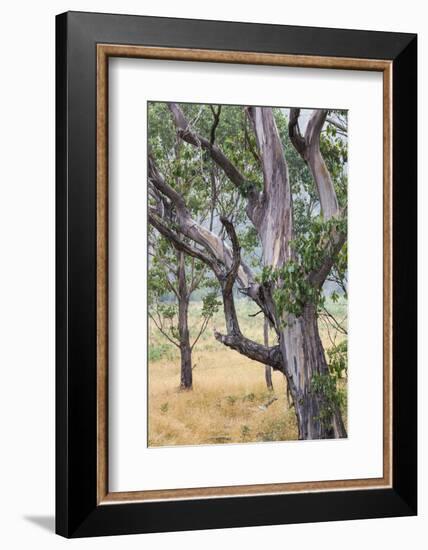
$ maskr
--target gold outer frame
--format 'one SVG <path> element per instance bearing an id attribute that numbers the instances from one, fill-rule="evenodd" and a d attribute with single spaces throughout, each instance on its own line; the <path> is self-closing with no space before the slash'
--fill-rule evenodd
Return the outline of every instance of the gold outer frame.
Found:
<path id="1" fill-rule="evenodd" d="M 97 460 L 97 505 L 106 505 L 111 503 L 231 497 L 285 493 L 386 488 L 392 487 L 392 259 L 392 62 L 383 60 L 369 60 L 357 58 L 346 58 L 195 49 L 97 44 L 97 252 Z M 383 72 L 383 476 L 379 478 L 247 485 L 234 486 L 119 492 L 109 492 L 108 485 L 108 61 L 109 57 L 121 57 L 260 65 L 374 71 Z"/>

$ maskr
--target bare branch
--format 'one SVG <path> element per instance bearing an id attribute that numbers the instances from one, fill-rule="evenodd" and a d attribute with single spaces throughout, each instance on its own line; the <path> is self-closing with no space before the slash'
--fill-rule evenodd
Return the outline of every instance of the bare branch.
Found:
<path id="1" fill-rule="evenodd" d="M 333 236 L 333 243 L 329 243 L 326 250 L 326 254 L 325 259 L 322 263 L 320 267 L 316 270 L 310 273 L 308 279 L 311 284 L 316 287 L 321 288 L 321 287 L 329 274 L 340 251 L 346 240 L 346 233 L 338 233 Z"/>
<path id="2" fill-rule="evenodd" d="M 217 127 L 219 123 L 222 106 L 223 105 L 218 105 L 217 111 L 215 111 L 213 106 L 211 104 L 210 106 L 214 119 L 213 124 L 211 128 L 210 135 L 210 142 L 211 146 L 213 146 L 215 141 L 215 134 Z"/>
<path id="3" fill-rule="evenodd" d="M 164 329 L 162 323 L 159 323 L 152 314 L 148 311 L 149 316 L 152 320 L 159 331 L 174 345 L 178 348 L 180 348 L 180 345 L 176 341 L 172 339 Z"/>
<path id="4" fill-rule="evenodd" d="M 336 327 L 337 330 L 343 334 L 347 335 L 348 333 L 347 331 L 337 319 L 323 306 L 322 309 L 322 315 L 326 317 L 330 321 L 332 325 Z"/>
<path id="5" fill-rule="evenodd" d="M 282 356 L 279 346 L 268 347 L 252 341 L 248 339 L 241 334 L 231 334 L 223 335 L 216 331 L 214 333 L 216 340 L 245 356 L 253 360 L 272 367 L 275 370 L 284 372 L 284 368 Z"/>
<path id="6" fill-rule="evenodd" d="M 228 294 L 232 294 L 233 286 L 236 279 L 238 270 L 241 262 L 241 253 L 240 255 L 241 248 L 234 228 L 232 223 L 225 217 L 221 217 L 221 221 L 225 228 L 232 243 L 233 258 L 233 262 L 231 267 L 227 274 L 226 279 L 226 283 L 224 288 L 224 292 Z"/>
<path id="7" fill-rule="evenodd" d="M 192 345 L 191 346 L 191 351 L 193 351 L 193 349 L 197 343 L 201 336 L 205 331 L 207 327 L 208 323 L 210 319 L 210 316 L 209 316 L 204 317 L 204 318 L 200 328 L 199 332 Z"/>
<path id="8" fill-rule="evenodd" d="M 148 158 L 148 175 L 149 183 L 153 185 L 156 189 L 162 193 L 171 200 L 174 204 L 177 210 L 182 212 L 186 212 L 187 210 L 183 197 L 176 191 L 170 186 L 166 183 L 164 179 L 159 172 L 153 158 L 149 153 Z"/>
<path id="9" fill-rule="evenodd" d="M 330 116 L 326 118 L 326 121 L 337 128 L 342 134 L 347 135 L 348 129 L 346 125 L 336 118 L 334 118 Z"/>
<path id="10" fill-rule="evenodd" d="M 259 315 L 260 313 L 264 313 L 262 312 L 264 311 L 261 310 L 257 311 L 257 312 L 253 314 L 250 314 L 247 316 L 251 317 L 255 317 Z"/>
<path id="11" fill-rule="evenodd" d="M 253 341 L 243 336 L 240 329 L 235 307 L 233 295 L 233 285 L 235 281 L 240 261 L 240 247 L 236 233 L 232 223 L 224 217 L 221 220 L 228 234 L 232 244 L 233 260 L 232 266 L 225 277 L 219 279 L 222 288 L 223 300 L 223 305 L 227 330 L 227 334 L 223 335 L 215 330 L 214 335 L 216 340 L 246 356 L 252 359 L 271 366 L 277 370 L 283 370 L 282 354 L 278 346 L 270 347 L 264 346 Z"/>
<path id="12" fill-rule="evenodd" d="M 157 169 L 152 158 L 149 163 L 149 177 L 157 189 L 171 199 L 176 209 L 177 218 L 175 221 L 177 224 L 177 230 L 185 236 L 202 246 L 217 262 L 229 268 L 232 263 L 232 252 L 229 246 L 218 236 L 196 222 L 191 216 L 184 202 L 183 197 L 167 184 Z M 243 288 L 248 288 L 252 298 L 259 302 L 258 292 L 260 284 L 256 283 L 254 275 L 248 265 L 241 261 L 237 276 L 240 284 Z M 156 216 L 157 212 L 149 209 L 149 214 Z M 157 216 L 156 223 L 161 223 L 161 219 Z M 204 262 L 206 263 L 207 254 L 204 254 Z M 173 237 L 177 239 L 177 233 Z M 212 267 L 212 260 L 209 266 Z"/>
<path id="13" fill-rule="evenodd" d="M 149 209 L 148 215 L 149 221 L 161 234 L 171 241 L 174 246 L 179 250 L 181 250 L 190 256 L 194 257 L 202 261 L 212 269 L 215 273 L 219 273 L 219 267 L 212 258 L 203 252 L 185 242 L 160 219 L 154 212 Z"/>

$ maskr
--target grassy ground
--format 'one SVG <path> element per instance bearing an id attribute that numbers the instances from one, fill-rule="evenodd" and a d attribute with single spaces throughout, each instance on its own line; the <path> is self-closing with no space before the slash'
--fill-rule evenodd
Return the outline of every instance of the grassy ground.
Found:
<path id="1" fill-rule="evenodd" d="M 149 344 L 149 446 L 210 444 L 219 443 L 240 443 L 252 441 L 272 441 L 297 439 L 297 429 L 294 410 L 287 405 L 285 377 L 280 373 L 273 372 L 274 396 L 278 399 L 265 408 L 272 395 L 267 391 L 264 375 L 264 366 L 247 358 L 217 342 L 213 336 L 213 327 L 224 332 L 224 319 L 221 310 L 211 321 L 209 326 L 193 351 L 193 391 L 185 392 L 179 391 L 180 370 L 179 353 L 154 327 L 150 325 Z M 257 312 L 257 306 L 248 300 L 236 300 L 242 332 L 250 338 L 263 343 L 263 319 L 259 316 L 250 318 L 248 314 Z M 196 335 L 199 324 L 201 306 L 200 302 L 192 302 L 189 313 L 190 333 Z M 320 323 L 321 338 L 327 350 L 331 345 L 331 339 L 339 338 L 334 331 L 327 332 L 324 324 Z M 346 313 L 346 303 L 329 304 L 329 308 L 341 319 Z"/>

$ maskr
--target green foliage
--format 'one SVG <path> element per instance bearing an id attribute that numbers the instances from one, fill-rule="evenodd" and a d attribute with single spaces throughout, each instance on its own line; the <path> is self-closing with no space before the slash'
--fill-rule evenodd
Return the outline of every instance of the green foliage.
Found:
<path id="1" fill-rule="evenodd" d="M 167 402 L 166 402 L 162 404 L 160 408 L 161 412 L 164 413 L 164 414 L 168 412 L 169 407 L 169 403 Z"/>
<path id="2" fill-rule="evenodd" d="M 241 426 L 241 436 L 242 440 L 246 440 L 250 437 L 251 433 L 251 430 L 249 426 L 245 425 Z"/>
<path id="3" fill-rule="evenodd" d="M 347 140 L 338 130 L 334 125 L 326 124 L 325 131 L 321 134 L 320 143 L 320 148 L 333 182 L 340 207 L 346 207 L 347 203 L 347 171 L 348 153 Z M 346 117 L 346 111 L 331 111 L 328 113 L 341 117 Z"/>
<path id="4" fill-rule="evenodd" d="M 202 313 L 202 317 L 207 318 L 211 318 L 214 314 L 218 312 L 219 309 L 222 304 L 222 302 L 217 299 L 217 291 L 210 291 L 207 295 L 203 297 Z"/>
<path id="5" fill-rule="evenodd" d="M 347 364 L 348 359 L 347 348 L 347 339 L 327 350 L 329 372 L 322 374 L 314 374 L 311 381 L 311 391 L 318 393 L 321 397 L 321 405 L 318 420 L 326 426 L 331 425 L 333 414 L 336 407 L 343 409 L 345 404 L 346 392 L 340 386 L 340 382 L 347 374 Z"/>
<path id="6" fill-rule="evenodd" d="M 236 403 L 237 399 L 237 397 L 233 395 L 228 395 L 226 398 L 227 403 L 232 406 Z"/>
<path id="7" fill-rule="evenodd" d="M 263 442 L 278 441 L 283 439 L 283 435 L 287 430 L 287 425 L 288 419 L 283 417 L 273 419 L 266 422 L 264 428 L 263 432 L 257 433 L 258 440 Z"/>
<path id="8" fill-rule="evenodd" d="M 308 273 L 319 268 L 327 255 L 329 256 L 338 234 L 346 233 L 347 227 L 347 220 L 343 218 L 332 218 L 326 221 L 320 216 L 313 217 L 305 232 L 297 236 L 292 244 L 298 258 L 305 272 Z"/>
<path id="9" fill-rule="evenodd" d="M 311 381 L 311 391 L 317 393 L 321 398 L 321 402 L 319 415 L 317 418 L 324 426 L 329 427 L 332 421 L 334 413 L 337 407 L 341 407 L 343 404 L 344 395 L 342 391 L 338 389 L 336 377 L 330 373 L 324 374 L 314 374 Z"/>
<path id="10" fill-rule="evenodd" d="M 335 243 L 335 239 L 339 233 L 346 231 L 346 220 L 333 218 L 327 221 L 318 216 L 311 220 L 307 232 L 297 237 L 291 243 L 294 254 L 294 258 L 286 262 L 282 267 L 274 269 L 270 266 L 266 266 L 262 269 L 261 278 L 262 284 L 273 288 L 273 296 L 278 314 L 282 316 L 286 313 L 300 316 L 305 305 L 310 303 L 317 307 L 322 306 L 325 300 L 322 290 L 311 285 L 308 276 L 311 272 L 320 268 L 326 257 L 331 254 L 331 250 Z M 333 301 L 338 300 L 338 294 L 333 291 Z"/>
<path id="11" fill-rule="evenodd" d="M 167 344 L 161 344 L 157 346 L 149 346 L 149 351 L 148 356 L 149 358 L 149 362 L 156 361 L 157 361 L 161 359 L 170 352 L 170 346 Z"/>
<path id="12" fill-rule="evenodd" d="M 210 225 L 217 234 L 221 228 L 218 216 L 225 215 L 232 218 L 238 234 L 243 259 L 252 266 L 263 284 L 270 286 L 279 316 L 289 313 L 299 317 L 306 304 L 312 304 L 317 308 L 324 304 L 324 291 L 311 287 L 307 275 L 320 266 L 329 252 L 338 233 L 346 233 L 346 219 L 325 221 L 320 214 L 320 205 L 314 180 L 307 165 L 297 152 L 289 139 L 287 109 L 274 108 L 273 112 L 287 162 L 293 202 L 293 217 L 295 240 L 291 243 L 294 257 L 278 270 L 261 267 L 261 248 L 259 236 L 245 213 L 246 200 L 251 189 L 263 190 L 263 176 L 254 133 L 243 106 L 223 105 L 218 125 L 215 132 L 215 143 L 235 165 L 245 178 L 245 184 L 238 190 L 211 158 L 208 152 L 179 140 L 167 104 L 150 102 L 148 107 L 149 129 L 149 146 L 159 168 L 170 185 L 183 196 L 192 216 L 206 227 Z M 347 195 L 347 137 L 332 124 L 326 122 L 320 138 L 321 151 L 331 176 L 342 211 L 346 213 Z M 211 132 L 217 105 L 195 104 L 179 104 L 192 129 L 207 139 L 211 139 Z M 347 249 L 346 243 L 336 258 L 328 277 L 339 286 L 332 294 L 333 302 L 337 299 L 339 290 L 346 295 Z M 149 285 L 156 300 L 173 297 L 165 276 L 165 268 L 152 262 L 153 273 L 149 274 Z M 331 110 L 328 114 L 346 124 L 347 111 Z M 207 276 L 201 283 L 201 289 L 209 289 L 214 278 Z M 168 255 L 163 246 L 155 253 Z M 204 313 L 209 314 L 210 303 Z M 215 184 L 215 194 L 213 197 L 213 180 Z M 174 229 L 174 219 L 169 222 Z M 196 269 L 203 268 L 195 262 Z"/>
<path id="13" fill-rule="evenodd" d="M 243 400 L 244 402 L 248 401 L 252 402 L 254 401 L 256 396 L 255 395 L 252 391 L 251 393 L 244 395 Z"/>
<path id="14" fill-rule="evenodd" d="M 329 368 L 332 375 L 335 378 L 336 382 L 341 379 L 345 377 L 347 373 L 348 363 L 348 354 L 347 339 L 334 346 L 327 351 L 327 354 L 329 362 Z"/>

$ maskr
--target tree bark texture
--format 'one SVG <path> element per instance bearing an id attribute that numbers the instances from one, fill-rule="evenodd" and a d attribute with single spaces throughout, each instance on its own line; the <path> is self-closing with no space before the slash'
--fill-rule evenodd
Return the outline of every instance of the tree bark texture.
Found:
<path id="1" fill-rule="evenodd" d="M 346 437 L 346 432 L 339 407 L 320 391 L 314 391 L 313 382 L 316 377 L 327 377 L 329 372 L 322 343 L 319 334 L 318 324 L 315 309 L 312 305 L 306 305 L 302 315 L 297 318 L 291 315 L 287 316 L 287 325 L 281 334 L 280 345 L 285 366 L 286 377 L 296 412 L 300 439 L 315 439 L 338 438 Z"/>
<path id="2" fill-rule="evenodd" d="M 250 358 L 285 374 L 295 408 L 300 439 L 318 439 L 346 437 L 346 432 L 339 408 L 313 381 L 328 376 L 329 371 L 319 333 L 316 308 L 311 302 L 305 303 L 298 317 L 288 312 L 278 312 L 269 285 L 258 283 L 251 270 L 241 259 L 239 244 L 232 223 L 222 219 L 231 242 L 231 247 L 212 232 L 196 223 L 191 217 L 182 197 L 165 182 L 149 157 L 149 183 L 170 202 L 166 204 L 175 208 L 178 233 L 172 232 L 162 221 L 157 212 L 149 212 L 149 219 L 159 231 L 173 240 L 178 248 L 204 261 L 215 273 L 222 289 L 227 334 L 215 333 L 216 340 Z M 272 108 L 248 107 L 246 111 L 253 127 L 262 167 L 264 184 L 262 192 L 250 185 L 219 148 L 193 131 L 178 104 L 169 104 L 179 138 L 207 151 L 236 187 L 244 186 L 247 199 L 246 212 L 257 231 L 262 244 L 264 265 L 276 270 L 295 258 L 292 243 L 294 238 L 293 215 L 293 203 L 286 159 L 273 114 Z M 307 125 L 305 135 L 301 135 L 298 123 L 299 109 L 290 109 L 289 133 L 291 142 L 310 168 L 318 194 L 322 214 L 325 220 L 341 216 L 333 184 L 320 150 L 320 133 L 328 112 L 315 109 Z M 241 333 L 234 305 L 232 289 L 235 278 L 241 290 L 257 303 L 275 330 L 278 342 L 275 346 L 262 345 L 248 339 Z M 319 271 L 306 274 L 309 284 L 321 288 L 346 237 L 338 233 Z M 194 246 L 183 240 L 182 236 L 192 241 Z M 275 287 L 281 289 L 282 282 L 278 281 Z"/>
<path id="3" fill-rule="evenodd" d="M 191 390 L 193 382 L 192 377 L 192 356 L 188 324 L 188 318 L 189 296 L 187 289 L 185 266 L 185 255 L 183 251 L 177 251 L 178 267 L 178 286 L 179 306 L 178 323 L 181 363 L 180 386 L 181 390 Z"/>

